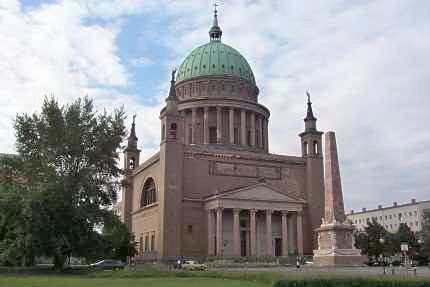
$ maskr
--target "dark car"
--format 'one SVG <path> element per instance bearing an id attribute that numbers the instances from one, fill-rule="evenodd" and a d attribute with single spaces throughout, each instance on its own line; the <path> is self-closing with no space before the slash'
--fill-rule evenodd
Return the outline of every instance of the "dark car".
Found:
<path id="1" fill-rule="evenodd" d="M 114 270 L 123 269 L 125 266 L 126 265 L 122 262 L 118 260 L 115 260 L 105 259 L 89 265 L 91 269 L 92 267 L 93 269 L 110 270 Z"/>

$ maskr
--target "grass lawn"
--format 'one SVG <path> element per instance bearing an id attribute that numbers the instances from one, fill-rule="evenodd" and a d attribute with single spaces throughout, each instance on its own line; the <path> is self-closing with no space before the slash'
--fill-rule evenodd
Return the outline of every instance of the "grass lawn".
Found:
<path id="1" fill-rule="evenodd" d="M 198 287 L 202 286 L 207 287 L 234 287 L 238 286 L 263 287 L 273 286 L 271 284 L 265 283 L 226 279 L 214 278 L 87 278 L 77 277 L 55 276 L 0 276 L 0 286 L 3 287 L 123 287 L 143 287 L 141 286 L 150 287 L 189 287 Z"/>

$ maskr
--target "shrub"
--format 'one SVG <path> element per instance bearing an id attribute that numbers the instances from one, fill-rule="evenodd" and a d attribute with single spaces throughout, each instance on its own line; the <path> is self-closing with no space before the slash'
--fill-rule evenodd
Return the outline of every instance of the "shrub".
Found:
<path id="1" fill-rule="evenodd" d="M 288 279 L 279 281 L 274 284 L 274 287 L 426 287 L 430 286 L 430 280 L 405 279 L 395 278 L 335 278 L 331 279 L 327 278 L 314 278 L 312 279 Z"/>

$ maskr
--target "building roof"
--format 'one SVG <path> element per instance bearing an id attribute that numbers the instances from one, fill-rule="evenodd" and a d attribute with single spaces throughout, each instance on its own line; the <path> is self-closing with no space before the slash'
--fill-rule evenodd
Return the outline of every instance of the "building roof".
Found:
<path id="1" fill-rule="evenodd" d="M 423 203 L 430 203 L 430 200 L 426 200 L 422 201 L 412 201 L 408 203 L 402 204 L 397 204 L 397 203 L 394 205 L 386 207 L 382 207 L 382 205 L 380 208 L 365 210 L 366 211 L 355 212 L 351 210 L 351 212 L 347 214 L 347 216 L 351 216 L 369 213 L 372 212 L 374 212 L 386 210 L 409 206 L 422 204 Z"/>
<path id="2" fill-rule="evenodd" d="M 254 75 L 246 59 L 235 49 L 223 43 L 219 40 L 214 40 L 193 50 L 184 60 L 179 69 L 176 82 L 179 83 L 192 78 L 200 76 L 233 76 L 256 85 Z"/>

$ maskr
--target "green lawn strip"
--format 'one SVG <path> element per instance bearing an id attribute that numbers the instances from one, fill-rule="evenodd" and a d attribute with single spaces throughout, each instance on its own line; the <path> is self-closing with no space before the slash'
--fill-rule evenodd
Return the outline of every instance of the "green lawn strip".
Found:
<path id="1" fill-rule="evenodd" d="M 3 287 L 143 287 L 141 286 L 150 287 L 189 287 L 198 287 L 202 286 L 213 287 L 237 287 L 241 286 L 260 287 L 272 286 L 261 282 L 254 282 L 234 280 L 215 278 L 93 278 L 50 276 L 23 276 L 19 277 L 11 276 L 2 276 L 0 279 L 0 286 Z"/>

